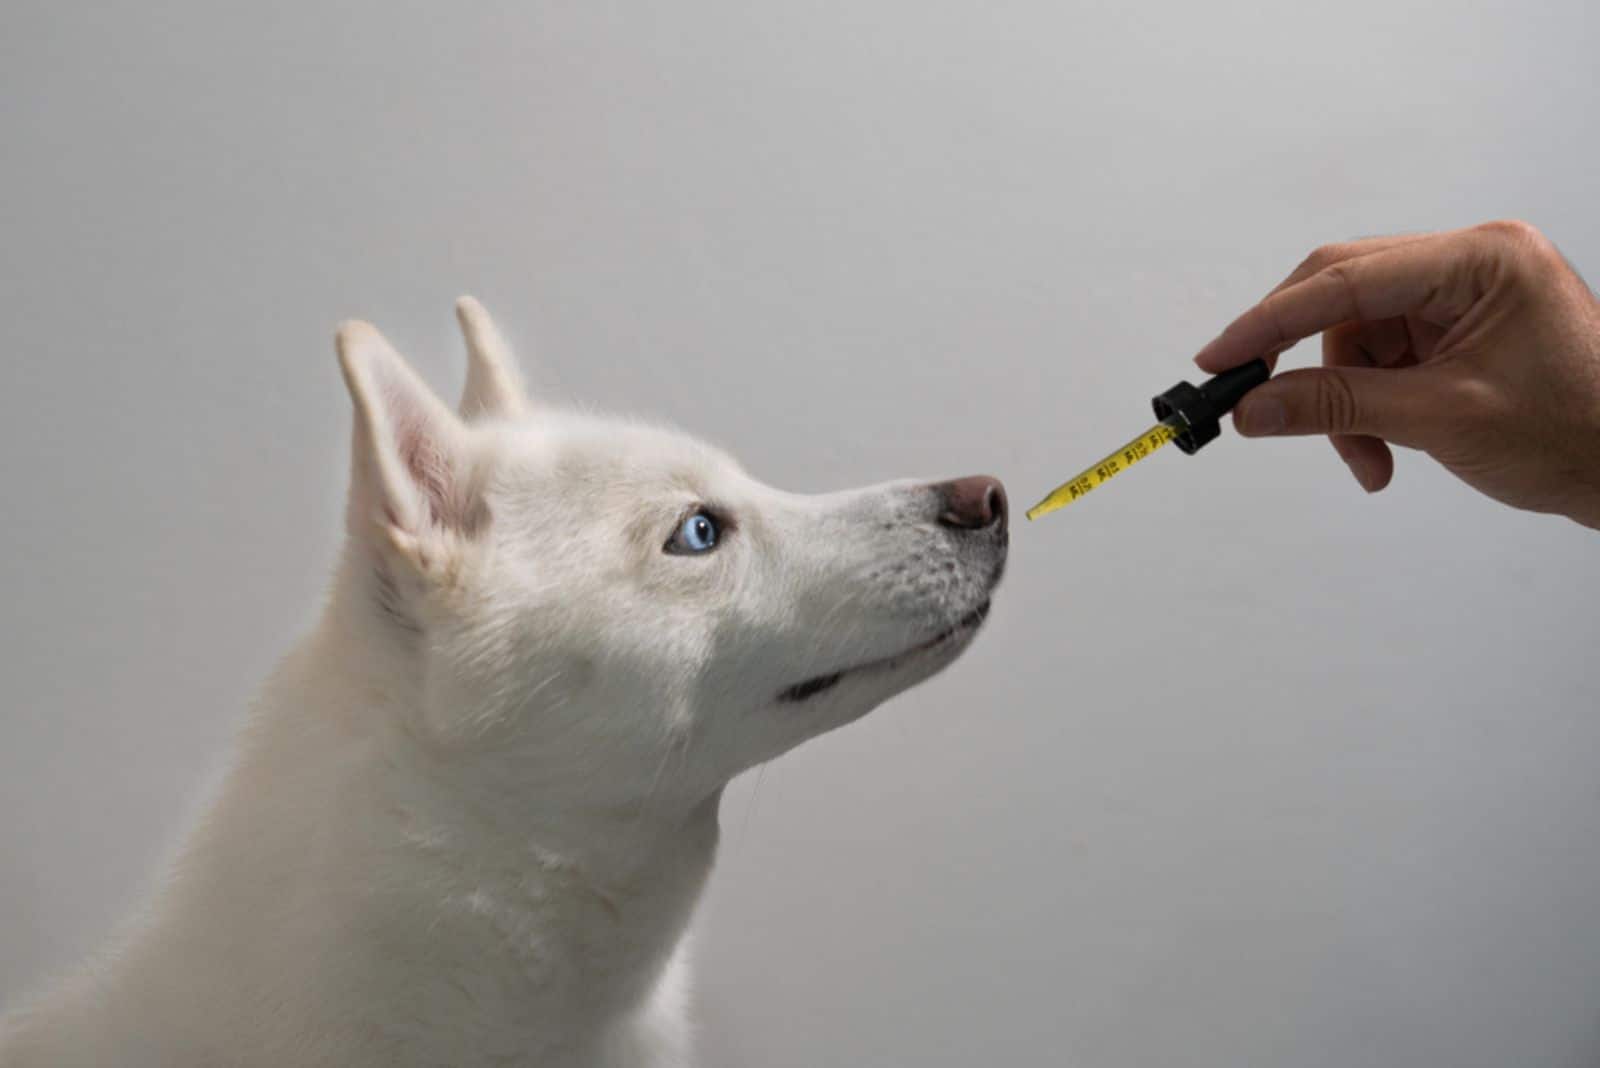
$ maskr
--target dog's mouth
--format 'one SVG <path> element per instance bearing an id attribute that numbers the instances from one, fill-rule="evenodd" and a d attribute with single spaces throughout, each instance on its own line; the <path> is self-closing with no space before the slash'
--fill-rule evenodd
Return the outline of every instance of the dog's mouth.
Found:
<path id="1" fill-rule="evenodd" d="M 834 688 L 847 676 L 864 671 L 895 667 L 910 657 L 936 649 L 958 638 L 973 632 L 982 625 L 991 607 L 991 599 L 986 599 L 954 624 L 930 638 L 896 654 L 830 673 L 816 676 L 790 686 L 779 693 L 777 700 L 782 703 L 801 702 Z"/>

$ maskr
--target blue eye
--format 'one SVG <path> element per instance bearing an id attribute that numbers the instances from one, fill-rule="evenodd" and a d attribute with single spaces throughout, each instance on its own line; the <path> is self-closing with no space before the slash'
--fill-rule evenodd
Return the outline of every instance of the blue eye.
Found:
<path id="1" fill-rule="evenodd" d="M 701 509 L 685 518 L 665 547 L 666 552 L 680 554 L 701 554 L 711 551 L 717 544 L 719 533 L 718 523 L 711 515 Z"/>

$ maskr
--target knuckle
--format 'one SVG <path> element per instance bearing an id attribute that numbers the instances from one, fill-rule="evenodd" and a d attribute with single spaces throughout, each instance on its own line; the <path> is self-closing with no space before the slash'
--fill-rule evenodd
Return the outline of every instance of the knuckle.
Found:
<path id="1" fill-rule="evenodd" d="M 1296 273 L 1306 275 L 1318 273 L 1330 265 L 1343 258 L 1343 245 L 1336 243 L 1329 243 L 1317 247 L 1305 257 Z"/>
<path id="2" fill-rule="evenodd" d="M 1352 431 L 1357 425 L 1359 414 L 1355 393 L 1342 374 L 1323 374 L 1318 376 L 1314 397 L 1314 409 L 1319 426 L 1330 432 L 1343 433 Z"/>
<path id="3" fill-rule="evenodd" d="M 1280 315 L 1276 295 L 1271 295 L 1254 306 L 1252 313 L 1262 333 L 1270 339 L 1270 344 L 1274 350 L 1284 345 L 1289 341 Z"/>
<path id="4" fill-rule="evenodd" d="M 1362 319 L 1358 288 L 1350 267 L 1346 262 L 1340 261 L 1332 264 L 1318 274 L 1326 283 L 1340 293 L 1352 319 Z"/>
<path id="5" fill-rule="evenodd" d="M 1496 386 L 1475 377 L 1463 377 L 1453 382 L 1449 387 L 1445 410 L 1450 413 L 1454 422 L 1464 427 L 1479 427 L 1501 421 L 1508 413 L 1509 406 L 1502 391 Z"/>
<path id="6" fill-rule="evenodd" d="M 1549 253 L 1552 247 L 1550 242 L 1540 230 L 1530 223 L 1517 219 L 1500 219 L 1481 224 L 1474 229 L 1506 249 L 1518 253 L 1531 253 L 1541 257 Z"/>

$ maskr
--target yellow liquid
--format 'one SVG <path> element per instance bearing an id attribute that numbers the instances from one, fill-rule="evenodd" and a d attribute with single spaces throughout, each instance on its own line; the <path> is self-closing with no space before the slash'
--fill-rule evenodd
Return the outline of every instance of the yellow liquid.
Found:
<path id="1" fill-rule="evenodd" d="M 1032 520 L 1061 508 L 1085 495 L 1122 471 L 1148 456 L 1176 438 L 1177 432 L 1165 423 L 1159 423 L 1126 445 L 1101 460 L 1054 490 L 1026 513 L 1028 519 Z"/>

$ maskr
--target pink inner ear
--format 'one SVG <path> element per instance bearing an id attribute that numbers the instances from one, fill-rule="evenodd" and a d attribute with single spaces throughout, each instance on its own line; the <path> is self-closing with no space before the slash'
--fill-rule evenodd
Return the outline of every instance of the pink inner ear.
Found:
<path id="1" fill-rule="evenodd" d="M 449 529 L 461 529 L 465 524 L 465 511 L 456 489 L 457 476 L 436 435 L 438 428 L 431 427 L 426 412 L 410 397 L 392 387 L 385 389 L 398 457 L 426 505 L 430 522 Z"/>
<path id="2" fill-rule="evenodd" d="M 407 469 L 429 505 L 434 521 L 447 527 L 456 525 L 450 485 L 451 473 L 446 459 L 431 439 L 427 437 L 420 425 L 402 429 L 400 435 L 400 455 Z"/>

